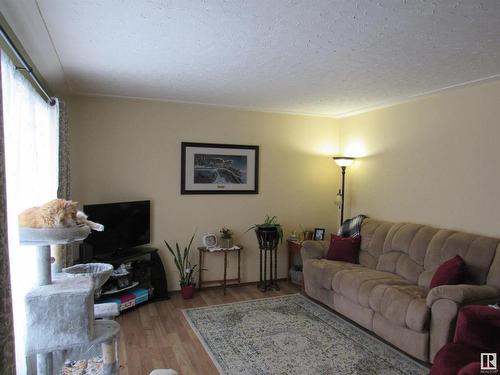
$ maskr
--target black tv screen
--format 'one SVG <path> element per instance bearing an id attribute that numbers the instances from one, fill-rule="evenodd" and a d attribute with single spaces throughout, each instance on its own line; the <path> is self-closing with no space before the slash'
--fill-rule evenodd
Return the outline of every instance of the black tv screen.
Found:
<path id="1" fill-rule="evenodd" d="M 141 245 L 149 244 L 150 240 L 150 201 L 136 201 L 132 202 L 126 202 L 102 204 L 84 205 L 83 210 L 90 220 L 104 225 L 104 231 L 100 232 L 92 231 L 84 242 L 92 247 L 94 256 L 111 253 Z"/>

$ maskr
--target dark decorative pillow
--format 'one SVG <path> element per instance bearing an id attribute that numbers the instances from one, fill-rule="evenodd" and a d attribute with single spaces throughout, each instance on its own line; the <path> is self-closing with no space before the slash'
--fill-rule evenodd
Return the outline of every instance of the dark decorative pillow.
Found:
<path id="1" fill-rule="evenodd" d="M 353 263 L 358 263 L 358 254 L 360 246 L 361 240 L 361 236 L 353 237 L 342 237 L 332 234 L 330 243 L 326 258 L 330 260 L 343 261 Z"/>
<path id="2" fill-rule="evenodd" d="M 441 264 L 437 269 L 431 281 L 430 286 L 431 289 L 438 286 L 443 285 L 454 285 L 463 283 L 465 278 L 466 270 L 466 265 L 463 259 L 460 255 L 456 255 L 456 256 Z"/>

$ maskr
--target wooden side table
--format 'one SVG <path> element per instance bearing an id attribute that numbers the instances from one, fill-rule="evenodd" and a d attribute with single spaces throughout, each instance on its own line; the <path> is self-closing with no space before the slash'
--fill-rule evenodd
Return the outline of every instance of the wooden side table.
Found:
<path id="1" fill-rule="evenodd" d="M 300 251 L 302 246 L 302 242 L 301 241 L 293 240 L 287 240 L 288 260 L 287 277 L 287 281 L 290 281 L 290 269 L 293 263 L 294 254 L 298 254 L 300 257 Z"/>
<path id="2" fill-rule="evenodd" d="M 205 247 L 198 247 L 199 253 L 199 274 L 198 287 L 201 291 L 203 282 L 202 277 L 203 268 L 204 254 L 211 254 L 224 253 L 224 278 L 221 280 L 217 280 L 205 281 L 204 284 L 211 283 L 217 283 L 222 284 L 224 293 L 225 295 L 226 293 L 227 282 L 236 282 L 230 285 L 241 285 L 241 280 L 240 276 L 241 274 L 240 270 L 241 250 L 244 248 L 238 244 L 238 249 L 229 248 L 213 251 L 211 251 Z M 238 266 L 238 277 L 233 279 L 227 279 L 227 257 L 228 253 L 232 253 L 237 252 Z"/>

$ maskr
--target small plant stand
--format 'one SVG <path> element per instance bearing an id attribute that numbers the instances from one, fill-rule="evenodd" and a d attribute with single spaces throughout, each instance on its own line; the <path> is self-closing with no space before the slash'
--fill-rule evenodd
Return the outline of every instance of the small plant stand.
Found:
<path id="1" fill-rule="evenodd" d="M 262 292 L 266 292 L 268 290 L 280 290 L 279 286 L 277 282 L 277 253 L 279 241 L 279 235 L 277 230 L 265 230 L 257 229 L 255 230 L 259 245 L 260 253 L 260 278 L 257 286 Z M 269 267 L 269 279 L 267 279 L 267 270 Z M 269 256 L 269 262 L 267 262 L 268 254 Z"/>
<path id="2" fill-rule="evenodd" d="M 222 284 L 224 296 L 226 293 L 226 288 L 228 285 L 228 282 L 232 282 L 229 285 L 241 285 L 241 251 L 244 247 L 240 245 L 236 245 L 235 247 L 227 248 L 223 248 L 219 250 L 215 251 L 211 251 L 205 247 L 198 247 L 199 255 L 199 274 L 198 287 L 200 291 L 203 284 L 216 283 Z M 213 253 L 224 253 L 224 277 L 222 280 L 218 280 L 202 281 L 202 273 L 204 270 L 204 262 L 205 254 L 210 254 Z M 228 262 L 227 255 L 232 252 L 237 252 L 237 261 L 238 265 L 237 274 L 237 278 L 227 279 L 227 272 Z"/>

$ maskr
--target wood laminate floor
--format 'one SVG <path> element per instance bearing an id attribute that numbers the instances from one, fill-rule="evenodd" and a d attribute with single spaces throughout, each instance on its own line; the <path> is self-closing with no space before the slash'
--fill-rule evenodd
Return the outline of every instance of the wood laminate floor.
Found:
<path id="1" fill-rule="evenodd" d="M 182 375 L 204 375 L 219 374 L 208 355 L 185 319 L 182 312 L 184 308 L 198 307 L 270 297 L 300 292 L 301 288 L 281 280 L 280 284 L 281 290 L 264 293 L 260 292 L 254 284 L 245 286 L 228 288 L 225 297 L 221 288 L 210 288 L 197 292 L 192 300 L 183 300 L 179 293 L 172 293 L 170 300 L 152 303 L 138 307 L 131 311 L 125 313 L 117 319 L 121 326 L 121 335 L 119 345 L 119 351 L 121 370 L 120 375 L 148 375 L 153 369 L 162 368 L 174 368 Z"/>

